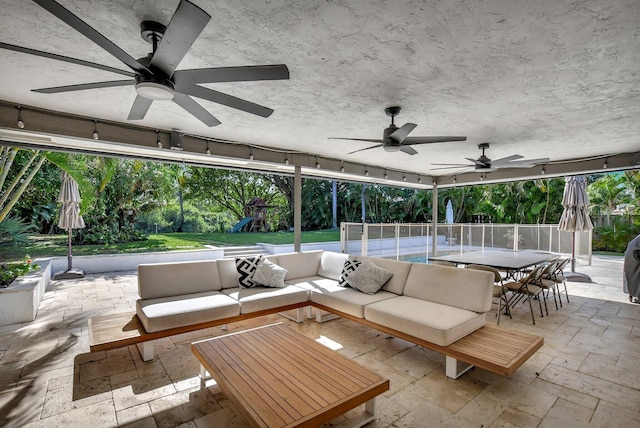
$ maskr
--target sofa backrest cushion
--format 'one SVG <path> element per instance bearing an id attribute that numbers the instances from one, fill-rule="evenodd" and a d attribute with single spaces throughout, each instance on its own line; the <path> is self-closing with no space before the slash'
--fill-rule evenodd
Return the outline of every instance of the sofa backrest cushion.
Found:
<path id="1" fill-rule="evenodd" d="M 221 286 L 218 270 L 217 261 L 210 260 L 208 261 L 200 261 L 148 264 L 138 265 L 138 293 L 141 299 L 149 299 L 220 290 Z"/>
<path id="2" fill-rule="evenodd" d="M 236 266 L 235 259 L 221 259 L 217 260 L 218 266 L 219 279 L 222 289 L 233 288 L 239 287 L 239 275 Z"/>
<path id="3" fill-rule="evenodd" d="M 407 296 L 465 309 L 480 313 L 489 311 L 491 307 L 494 275 L 490 272 L 419 263 L 412 263 L 403 294 Z"/>
<path id="4" fill-rule="evenodd" d="M 352 257 L 358 260 L 368 259 L 378 266 L 390 271 L 394 274 L 389 281 L 382 287 L 382 290 L 392 292 L 401 295 L 403 292 L 405 285 L 412 263 L 381 258 L 357 256 L 358 257 Z"/>
<path id="5" fill-rule="evenodd" d="M 324 251 L 321 258 L 320 265 L 317 272 L 318 275 L 331 279 L 338 280 L 340 275 L 341 275 L 344 263 L 350 255 L 328 251 Z"/>
<path id="6" fill-rule="evenodd" d="M 277 264 L 288 270 L 285 281 L 293 279 L 316 276 L 319 268 L 323 252 L 321 249 L 316 251 L 280 254 L 277 255 Z"/>

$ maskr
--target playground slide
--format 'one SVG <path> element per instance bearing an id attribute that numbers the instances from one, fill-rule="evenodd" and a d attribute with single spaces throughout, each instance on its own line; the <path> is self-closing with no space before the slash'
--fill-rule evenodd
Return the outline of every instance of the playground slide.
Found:
<path id="1" fill-rule="evenodd" d="M 239 231 L 252 220 L 252 217 L 245 217 L 236 224 L 229 232 L 231 233 L 235 233 Z"/>

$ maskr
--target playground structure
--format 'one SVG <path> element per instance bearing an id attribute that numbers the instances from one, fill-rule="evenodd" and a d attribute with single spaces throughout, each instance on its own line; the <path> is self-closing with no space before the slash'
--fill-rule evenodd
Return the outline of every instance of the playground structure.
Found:
<path id="1" fill-rule="evenodd" d="M 235 233 L 247 228 L 249 232 L 269 232 L 269 226 L 267 220 L 268 209 L 276 207 L 267 205 L 261 198 L 256 197 L 247 204 L 245 211 L 247 216 L 238 222 L 229 232 L 231 233 Z"/>

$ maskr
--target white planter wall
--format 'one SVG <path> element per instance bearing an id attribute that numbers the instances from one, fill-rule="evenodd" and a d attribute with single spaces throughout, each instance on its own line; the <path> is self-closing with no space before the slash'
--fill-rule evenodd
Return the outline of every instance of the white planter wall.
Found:
<path id="1" fill-rule="evenodd" d="M 39 306 L 45 291 L 49 284 L 52 270 L 52 266 L 51 259 L 37 259 L 35 262 L 40 266 L 39 270 L 31 272 L 28 274 L 17 278 L 9 288 L 0 288 L 0 325 L 5 325 L 32 321 L 36 318 Z"/>

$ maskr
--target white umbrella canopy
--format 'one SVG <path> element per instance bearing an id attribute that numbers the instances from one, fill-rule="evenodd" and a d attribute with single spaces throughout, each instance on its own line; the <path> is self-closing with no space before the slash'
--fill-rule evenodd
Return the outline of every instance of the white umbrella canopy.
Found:
<path id="1" fill-rule="evenodd" d="M 54 275 L 54 279 L 67 279 L 80 278 L 84 276 L 84 271 L 72 268 L 71 233 L 72 229 L 77 229 L 84 228 L 85 224 L 80 212 L 80 205 L 81 199 L 77 183 L 68 173 L 63 172 L 61 177 L 62 181 L 58 202 L 61 203 L 58 223 L 58 227 L 68 231 L 68 267 L 66 271 L 59 272 Z"/>
<path id="2" fill-rule="evenodd" d="M 587 185 L 586 177 L 582 175 L 570 176 L 565 178 L 566 183 L 563 195 L 562 204 L 564 209 L 558 225 L 558 230 L 572 232 L 572 256 L 571 271 L 575 273 L 575 232 L 589 230 L 593 229 L 593 225 L 588 215 L 589 199 L 586 189 Z M 591 278 L 581 274 L 582 278 L 578 280 L 577 275 L 573 280 L 577 280 L 591 282 Z"/>

